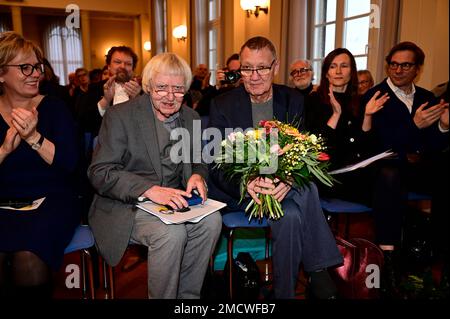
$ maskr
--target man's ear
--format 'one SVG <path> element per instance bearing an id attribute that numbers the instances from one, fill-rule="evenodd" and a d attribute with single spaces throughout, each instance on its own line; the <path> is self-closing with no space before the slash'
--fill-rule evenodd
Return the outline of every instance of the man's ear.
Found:
<path id="1" fill-rule="evenodd" d="M 280 63 L 278 59 L 277 59 L 275 63 L 274 64 L 274 73 L 275 77 L 277 75 L 279 71 Z"/>

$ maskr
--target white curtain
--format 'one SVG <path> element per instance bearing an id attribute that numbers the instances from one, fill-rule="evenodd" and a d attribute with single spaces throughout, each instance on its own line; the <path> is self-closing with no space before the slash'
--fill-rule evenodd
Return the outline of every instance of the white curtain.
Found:
<path id="1" fill-rule="evenodd" d="M 56 75 L 60 78 L 60 84 L 65 85 L 68 81 L 68 74 L 75 71 L 78 68 L 83 66 L 81 33 L 80 30 L 76 28 L 67 28 L 65 25 L 65 20 L 55 20 L 48 24 L 43 35 L 44 51 L 47 58 L 54 70 Z"/>

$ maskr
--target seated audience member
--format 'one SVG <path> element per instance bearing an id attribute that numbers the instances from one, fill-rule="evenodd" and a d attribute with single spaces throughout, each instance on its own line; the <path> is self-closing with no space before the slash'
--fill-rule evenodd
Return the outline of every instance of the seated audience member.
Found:
<path id="1" fill-rule="evenodd" d="M 39 85 L 39 93 L 43 95 L 48 95 L 57 97 L 65 102 L 65 104 L 69 107 L 72 112 L 73 108 L 73 104 L 70 104 L 72 100 L 66 88 L 59 84 L 59 79 L 56 75 L 51 65 L 47 59 L 43 57 L 44 71 L 44 75 L 41 77 Z"/>
<path id="2" fill-rule="evenodd" d="M 210 73 L 206 64 L 199 64 L 194 70 L 192 83 L 182 103 L 196 110 L 199 102 L 203 96 L 211 87 L 209 82 L 211 73 Z"/>
<path id="3" fill-rule="evenodd" d="M 294 84 L 295 88 L 301 92 L 305 96 L 309 95 L 313 91 L 314 91 L 318 88 L 312 84 L 314 77 L 314 72 L 310 61 L 306 60 L 296 60 L 291 64 L 290 69 L 290 81 Z"/>
<path id="4" fill-rule="evenodd" d="M 132 206 L 140 197 L 144 197 L 156 203 L 177 209 L 188 206 L 185 196 L 191 196 L 192 190 L 197 190 L 204 202 L 207 197 L 206 179 L 208 167 L 202 163 L 173 161 L 170 155 L 172 146 L 179 141 L 170 140 L 171 131 L 180 128 L 189 130 L 189 145 L 201 142 L 200 137 L 193 134 L 193 120 L 199 120 L 198 113 L 181 104 L 192 77 L 190 68 L 184 60 L 172 53 L 161 53 L 150 60 L 144 69 L 142 82 L 145 94 L 120 105 L 112 106 L 105 115 L 98 138 L 98 144 L 88 171 L 89 178 L 97 192 L 92 203 L 89 219 L 100 252 L 108 264 L 114 266 L 118 264 L 125 252 L 130 240 L 137 242 L 148 247 L 148 298 L 199 298 L 209 259 L 213 252 L 221 230 L 221 216 L 219 211 L 205 217 L 200 222 L 167 225 L 158 218 Z M 200 152 L 191 147 L 189 158 L 201 159 Z"/>
<path id="5" fill-rule="evenodd" d="M 240 62 L 238 53 L 234 53 L 227 59 L 226 63 L 226 67 L 222 69 L 218 69 L 216 72 L 216 89 L 220 91 L 218 94 L 225 92 L 230 89 L 235 88 L 242 84 L 242 80 L 239 72 L 240 68 Z"/>
<path id="6" fill-rule="evenodd" d="M 75 75 L 78 81 L 79 85 L 75 88 L 74 92 L 73 97 L 76 101 L 81 98 L 88 93 L 89 85 L 90 81 L 89 77 L 89 73 L 87 69 L 85 68 L 77 68 L 75 72 Z"/>
<path id="7" fill-rule="evenodd" d="M 97 83 L 101 81 L 102 79 L 102 70 L 98 68 L 89 71 L 89 83 Z"/>
<path id="8" fill-rule="evenodd" d="M 138 58 L 131 48 L 124 46 L 114 46 L 108 52 L 106 56 L 106 63 L 108 67 L 109 75 L 108 80 L 104 80 L 89 87 L 88 95 L 77 103 L 77 110 L 79 110 L 79 117 L 80 125 L 85 132 L 89 132 L 96 136 L 100 127 L 103 116 L 109 106 L 124 102 L 137 97 L 141 92 L 141 87 L 138 78 L 134 76 L 133 72 L 137 64 Z"/>
<path id="9" fill-rule="evenodd" d="M 109 79 L 109 74 L 108 65 L 105 65 L 102 69 L 102 76 L 101 80 L 104 81 Z"/>
<path id="10" fill-rule="evenodd" d="M 358 82 L 358 94 L 359 96 L 363 96 L 368 90 L 374 86 L 374 81 L 370 71 L 368 70 L 359 70 L 358 72 L 357 70 Z"/>
<path id="11" fill-rule="evenodd" d="M 74 122 L 69 111 L 62 101 L 52 96 L 39 95 L 39 80 L 44 72 L 43 57 L 41 50 L 30 41 L 13 32 L 0 33 L 0 196 L 1 206 L 10 206 L 8 200 L 34 200 L 45 198 L 41 204 L 34 210 L 24 212 L 0 208 L 0 296 L 20 298 L 50 298 L 52 294 L 52 270 L 57 271 L 62 265 L 65 248 L 70 242 L 81 217 L 71 179 L 71 175 L 77 164 L 78 152 Z"/>
<path id="12" fill-rule="evenodd" d="M 377 239 L 378 243 L 385 253 L 386 272 L 382 280 L 391 291 L 396 291 L 396 268 L 397 264 L 395 251 L 400 246 L 403 220 L 406 209 L 406 191 L 414 191 L 428 194 L 434 190 L 431 186 L 441 179 L 441 171 L 444 172 L 444 167 L 437 167 L 434 157 L 440 158 L 443 151 L 448 150 L 449 144 L 449 121 L 448 104 L 444 100 L 438 101 L 431 92 L 415 85 L 414 81 L 420 72 L 424 63 L 425 55 L 421 48 L 411 42 L 401 42 L 391 49 L 386 58 L 386 66 L 387 78 L 364 94 L 361 105 L 365 107 L 363 130 L 369 134 L 374 143 L 373 149 L 377 152 L 391 149 L 399 155 L 397 159 L 379 161 L 376 182 L 378 200 L 374 200 L 375 222 Z M 384 103 L 377 103 L 373 96 L 381 96 L 389 94 L 389 99 Z M 438 194 L 432 194 L 434 198 Z"/>
<path id="13" fill-rule="evenodd" d="M 76 77 L 75 72 L 72 72 L 68 74 L 68 81 L 69 81 L 67 85 L 66 84 L 66 88 L 70 96 L 72 97 L 74 93 L 75 88 L 79 85 L 78 81 Z"/>
<path id="14" fill-rule="evenodd" d="M 209 115 L 210 105 L 211 101 L 214 97 L 219 95 L 232 89 L 237 87 L 242 84 L 241 76 L 239 72 L 240 66 L 239 58 L 239 54 L 235 53 L 228 58 L 226 62 L 226 67 L 223 69 L 218 69 L 216 72 L 216 86 L 210 86 L 204 93 L 201 100 L 199 102 L 196 111 L 202 116 Z"/>
<path id="15" fill-rule="evenodd" d="M 211 197 L 227 203 L 229 210 L 244 210 L 251 196 L 258 203 L 257 193 L 270 194 L 281 203 L 284 215 L 280 220 L 267 220 L 271 228 L 273 253 L 273 285 L 275 298 L 294 298 L 300 265 L 302 264 L 309 277 L 311 293 L 317 298 L 324 299 L 335 298 L 336 288 L 326 268 L 342 263 L 342 257 L 322 211 L 316 186 L 313 182 L 306 187 L 298 188 L 282 182 L 276 185 L 272 180 L 259 178 L 253 179 L 247 186 L 248 199 L 239 204 L 240 188 L 237 181 L 226 178 L 222 171 L 212 168 L 208 182 Z M 209 126 L 219 128 L 224 138 L 226 128 L 245 130 L 255 126 L 262 120 L 270 120 L 275 118 L 281 121 L 290 122 L 300 116 L 300 129 L 303 129 L 303 97 L 296 89 L 271 83 L 279 69 L 279 62 L 275 48 L 271 41 L 263 37 L 255 37 L 248 40 L 242 47 L 240 53 L 241 70 L 243 85 L 218 96 L 212 100 Z"/>

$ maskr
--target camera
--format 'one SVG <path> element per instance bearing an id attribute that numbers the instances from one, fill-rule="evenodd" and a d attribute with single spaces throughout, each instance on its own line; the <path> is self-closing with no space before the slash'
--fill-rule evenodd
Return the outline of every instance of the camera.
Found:
<path id="1" fill-rule="evenodd" d="M 225 80 L 222 80 L 221 83 L 224 84 L 233 84 L 237 82 L 241 77 L 241 76 L 240 72 L 236 71 L 227 71 L 229 72 L 224 72 Z"/>

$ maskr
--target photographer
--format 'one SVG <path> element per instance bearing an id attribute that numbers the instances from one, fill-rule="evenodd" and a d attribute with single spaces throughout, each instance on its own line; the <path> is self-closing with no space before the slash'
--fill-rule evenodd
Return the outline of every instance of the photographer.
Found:
<path id="1" fill-rule="evenodd" d="M 222 69 L 218 69 L 216 72 L 216 83 L 215 87 L 210 87 L 204 94 L 202 98 L 199 102 L 197 106 L 196 110 L 201 116 L 205 116 L 209 115 L 209 111 L 210 105 L 211 100 L 218 95 L 228 91 L 241 85 L 242 82 L 240 72 L 240 67 L 239 54 L 235 53 L 228 58 L 226 62 L 226 67 Z"/>

